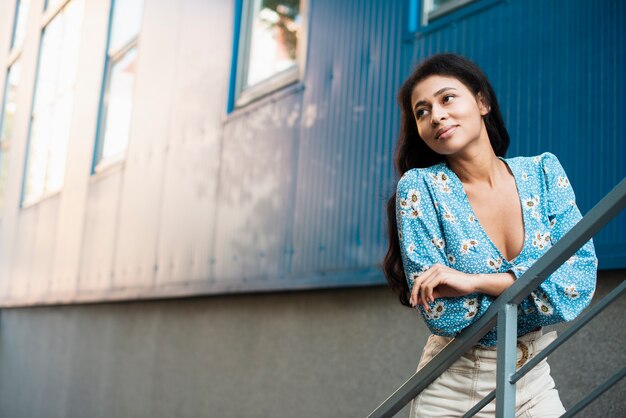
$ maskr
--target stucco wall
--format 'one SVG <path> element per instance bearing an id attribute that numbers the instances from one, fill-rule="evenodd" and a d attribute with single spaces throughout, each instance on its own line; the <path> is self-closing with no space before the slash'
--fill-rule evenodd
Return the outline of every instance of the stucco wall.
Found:
<path id="1" fill-rule="evenodd" d="M 107 304 L 5 309 L 0 314 L 0 416 L 10 418 L 59 417 L 364 417 L 413 373 L 427 335 L 424 326 L 411 310 L 401 307 L 386 287 L 359 288 Z M 626 328 L 617 326 L 626 320 L 626 299 L 622 298 L 592 322 L 590 326 L 550 357 L 554 376 L 566 408 L 626 363 Z M 626 412 L 626 383 L 622 381 L 591 406 L 581 416 L 619 417 Z M 618 284 L 626 274 L 624 270 L 602 273 L 596 300 Z M 409 416 L 407 407 L 397 416 Z"/>

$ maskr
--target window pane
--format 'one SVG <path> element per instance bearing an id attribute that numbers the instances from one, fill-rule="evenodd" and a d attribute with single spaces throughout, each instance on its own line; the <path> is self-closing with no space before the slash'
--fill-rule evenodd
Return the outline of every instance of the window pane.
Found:
<path id="1" fill-rule="evenodd" d="M 24 203 L 29 203 L 36 200 L 44 194 L 44 184 L 47 165 L 47 157 L 49 145 L 51 126 L 51 116 L 49 111 L 37 115 L 32 121 L 30 139 L 28 150 L 28 159 L 25 188 L 24 193 Z"/>
<path id="2" fill-rule="evenodd" d="M 0 121 L 0 209 L 2 208 L 7 181 L 10 144 L 11 139 L 13 135 L 14 117 L 16 109 L 17 89 L 20 77 L 20 62 L 18 58 L 8 70 L 3 108 L 1 112 L 2 118 Z"/>
<path id="3" fill-rule="evenodd" d="M 56 102 L 52 110 L 52 120 L 50 130 L 51 142 L 48 153 L 45 187 L 45 193 L 51 193 L 60 190 L 63 184 L 68 143 L 72 111 L 73 99 L 73 90 L 61 96 Z"/>
<path id="4" fill-rule="evenodd" d="M 124 152 L 128 144 L 133 98 L 133 89 L 136 72 L 135 71 L 137 59 L 137 48 L 133 48 L 126 53 L 121 60 L 112 64 L 110 83 L 108 93 L 105 99 L 103 114 L 105 115 L 104 125 L 103 144 L 101 158 L 109 158 L 119 155 Z"/>
<path id="5" fill-rule="evenodd" d="M 34 100 L 34 110 L 36 114 L 43 109 L 50 106 L 54 100 L 56 87 L 59 76 L 60 57 L 62 46 L 63 27 L 62 14 L 53 19 L 44 30 L 42 36 L 39 68 L 37 78 L 36 94 Z"/>
<path id="6" fill-rule="evenodd" d="M 143 0 L 115 0 L 114 7 L 112 29 L 109 52 L 116 51 L 125 45 L 139 33 L 142 18 L 143 8 Z"/>
<path id="7" fill-rule="evenodd" d="M 429 0 L 424 3 L 427 13 L 431 13 L 436 11 L 440 9 L 444 6 L 452 4 L 456 2 L 458 2 L 458 0 Z"/>
<path id="8" fill-rule="evenodd" d="M 72 0 L 47 26 L 43 31 L 41 46 L 41 56 L 39 65 L 31 126 L 25 184 L 24 202 L 36 201 L 44 195 L 59 190 L 63 184 L 65 165 L 73 105 L 73 101 L 83 13 L 83 0 Z"/>
<path id="9" fill-rule="evenodd" d="M 71 2 L 69 6 L 65 7 L 60 17 L 63 21 L 63 33 L 61 39 L 61 46 L 58 59 L 59 63 L 59 77 L 56 91 L 57 96 L 64 94 L 68 88 L 73 88 L 76 78 L 78 66 L 78 60 L 81 36 L 81 32 L 83 11 L 83 1 L 76 0 Z"/>
<path id="10" fill-rule="evenodd" d="M 11 49 L 15 47 L 20 48 L 26 33 L 26 26 L 30 3 L 30 0 L 18 0 L 17 7 L 17 13 L 15 17 L 15 29 L 14 35 L 11 46 Z"/>
<path id="11" fill-rule="evenodd" d="M 251 22 L 250 39 L 250 50 L 245 87 L 253 85 L 287 69 L 294 67 L 297 63 L 296 58 L 297 47 L 301 24 L 299 0 L 263 0 L 254 2 L 254 8 Z"/>
<path id="12" fill-rule="evenodd" d="M 20 61 L 16 60 L 14 64 L 8 70 L 4 102 L 4 108 L 2 114 L 2 120 L 0 123 L 1 128 L 0 133 L 0 143 L 5 143 L 9 141 L 12 135 L 13 125 L 13 118 L 16 109 L 17 89 L 20 77 Z"/>
<path id="13" fill-rule="evenodd" d="M 459 7 L 471 2 L 473 0 L 425 0 L 423 4 L 424 5 L 425 13 L 428 15 L 436 14 L 438 16 L 446 13 L 456 9 Z"/>
<path id="14" fill-rule="evenodd" d="M 432 1 L 433 5 L 433 10 L 435 10 L 443 6 L 443 5 L 450 4 L 456 2 L 458 2 L 458 0 L 434 0 Z"/>
<path id="15" fill-rule="evenodd" d="M 58 4 L 62 3 L 65 0 L 46 0 L 46 5 L 44 9 L 46 10 L 55 8 Z"/>

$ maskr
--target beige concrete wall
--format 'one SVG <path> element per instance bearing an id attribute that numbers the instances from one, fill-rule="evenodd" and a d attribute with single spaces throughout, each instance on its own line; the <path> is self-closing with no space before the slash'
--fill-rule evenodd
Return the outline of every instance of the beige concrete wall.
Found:
<path id="1" fill-rule="evenodd" d="M 386 287 L 373 287 L 272 294 L 238 295 L 176 300 L 50 307 L 3 309 L 0 314 L 0 416 L 13 418 L 60 417 L 364 417 L 413 373 L 427 335 L 425 328 L 412 310 L 400 306 Z M 626 298 L 622 298 L 599 316 L 585 330 L 549 358 L 564 404 L 570 406 L 626 362 L 626 330 L 621 326 L 626 318 Z M 588 417 L 619 417 L 626 411 L 626 381 L 614 387 L 581 415 Z M 626 277 L 626 270 L 601 273 L 597 300 Z M 409 416 L 406 407 L 398 416 Z"/>

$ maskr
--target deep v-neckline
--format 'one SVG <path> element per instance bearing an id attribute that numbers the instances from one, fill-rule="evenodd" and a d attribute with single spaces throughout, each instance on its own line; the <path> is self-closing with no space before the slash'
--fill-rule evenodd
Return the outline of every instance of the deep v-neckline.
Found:
<path id="1" fill-rule="evenodd" d="M 503 253 L 495 244 L 483 227 L 473 209 L 464 188 L 463 184 L 456 174 L 448 165 L 446 161 L 442 163 L 449 173 L 449 177 L 454 179 L 454 180 L 460 188 L 460 192 L 468 210 L 473 217 L 476 224 L 481 233 L 490 245 L 502 259 L 510 264 L 514 264 L 519 257 L 523 254 L 526 248 L 527 232 L 528 228 L 519 186 L 515 168 L 505 158 L 498 156 L 509 168 L 512 173 L 522 213 L 523 231 L 523 245 L 518 255 L 511 260 L 506 259 Z"/>

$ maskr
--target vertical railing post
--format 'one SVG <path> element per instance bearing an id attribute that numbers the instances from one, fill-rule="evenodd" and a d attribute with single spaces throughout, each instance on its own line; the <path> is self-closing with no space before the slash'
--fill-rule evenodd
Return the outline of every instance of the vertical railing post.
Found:
<path id="1" fill-rule="evenodd" d="M 499 418 L 514 418 L 516 410 L 515 387 L 515 383 L 511 383 L 511 376 L 515 371 L 517 352 L 517 304 L 506 304 L 498 314 L 497 321 L 497 333 L 498 337 L 497 346 L 496 398 L 496 416 Z"/>

